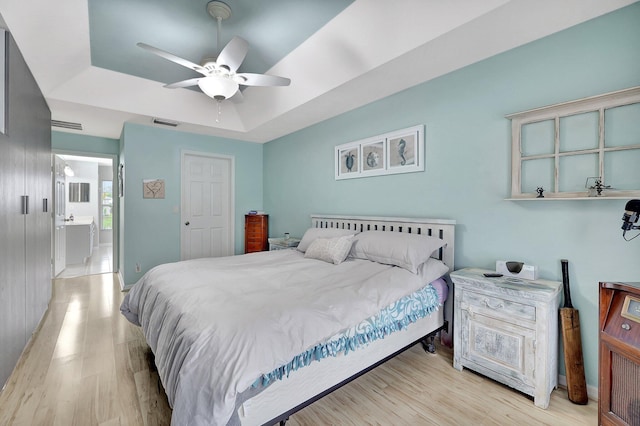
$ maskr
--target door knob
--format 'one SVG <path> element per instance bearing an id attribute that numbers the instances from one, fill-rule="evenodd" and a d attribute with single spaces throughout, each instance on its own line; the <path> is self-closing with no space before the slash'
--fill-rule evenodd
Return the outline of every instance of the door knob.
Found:
<path id="1" fill-rule="evenodd" d="M 190 224 L 190 222 L 188 221 L 184 223 L 186 224 L 184 225 L 189 226 Z"/>

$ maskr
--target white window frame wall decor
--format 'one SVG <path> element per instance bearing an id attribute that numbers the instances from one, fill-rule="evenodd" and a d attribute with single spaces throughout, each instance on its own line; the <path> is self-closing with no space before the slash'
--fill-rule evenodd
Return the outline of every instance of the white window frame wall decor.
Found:
<path id="1" fill-rule="evenodd" d="M 335 146 L 335 178 L 336 180 L 425 171 L 424 136 L 424 125 L 418 125 L 361 140 Z"/>
<path id="2" fill-rule="evenodd" d="M 618 182 L 609 176 L 616 175 L 610 164 L 607 169 L 607 156 L 611 160 L 615 154 L 626 153 L 627 163 L 632 163 L 635 156 L 640 155 L 640 132 L 633 131 L 640 128 L 640 113 L 637 120 L 605 120 L 621 113 L 634 116 L 640 109 L 640 86 L 623 90 L 512 114 L 505 116 L 512 121 L 512 155 L 511 200 L 596 199 L 623 199 L 640 196 L 640 179 L 635 179 L 634 173 L 639 175 L 640 166 L 631 164 L 631 181 Z M 526 176 L 527 183 L 523 182 L 523 166 L 534 160 L 548 160 L 546 170 L 534 176 L 540 177 L 540 185 L 535 185 L 530 176 Z M 574 181 L 571 190 L 564 190 L 561 182 Z M 592 163 L 595 173 L 580 174 L 582 169 L 588 169 Z M 536 129 L 530 132 L 536 136 L 527 141 L 527 129 Z M 617 127 L 626 125 L 633 126 L 631 130 Z M 584 182 L 584 188 L 577 189 L 578 182 Z M 544 189 L 541 198 L 536 186 Z M 614 134 L 618 139 L 622 134 L 624 141 L 614 140 Z M 590 147 L 589 138 L 594 140 Z M 538 140 L 541 147 L 535 147 Z"/>

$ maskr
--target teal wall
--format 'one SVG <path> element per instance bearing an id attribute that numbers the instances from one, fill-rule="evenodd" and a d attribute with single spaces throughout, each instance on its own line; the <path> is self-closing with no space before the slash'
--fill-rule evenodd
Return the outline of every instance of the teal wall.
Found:
<path id="1" fill-rule="evenodd" d="M 561 280 L 560 258 L 568 258 L 574 304 L 580 311 L 587 378 L 589 385 L 598 386 L 598 282 L 602 280 L 640 281 L 640 240 L 624 242 L 620 228 L 625 200 L 546 201 L 505 201 L 510 192 L 510 121 L 503 117 L 507 114 L 640 85 L 640 3 L 613 13 L 494 57 L 266 144 L 264 151 L 264 208 L 270 215 L 270 235 L 301 235 L 309 225 L 309 213 L 341 213 L 367 215 L 419 216 L 456 219 L 456 268 L 475 266 L 494 269 L 496 260 L 520 260 L 539 266 L 541 278 Z M 411 126 L 424 123 L 426 131 L 426 172 L 334 181 L 334 146 Z"/>
<path id="2" fill-rule="evenodd" d="M 121 140 L 122 151 L 120 159 L 124 164 L 124 201 L 121 206 L 122 212 L 120 270 L 126 285 L 134 284 L 145 272 L 158 264 L 180 260 L 181 152 L 185 150 L 219 154 L 233 156 L 235 160 L 235 253 L 243 253 L 244 214 L 251 209 L 262 209 L 263 199 L 262 177 L 263 173 L 263 145 L 254 143 L 181 132 L 136 124 L 126 123 Z M 156 178 L 165 179 L 165 199 L 144 199 L 142 195 L 142 180 Z M 140 263 L 141 271 L 135 272 L 135 264 Z"/>
<path id="3" fill-rule="evenodd" d="M 76 134 L 52 131 L 52 149 L 55 151 L 72 151 L 77 153 L 96 154 L 118 155 L 120 150 L 118 140 L 114 139 Z"/>

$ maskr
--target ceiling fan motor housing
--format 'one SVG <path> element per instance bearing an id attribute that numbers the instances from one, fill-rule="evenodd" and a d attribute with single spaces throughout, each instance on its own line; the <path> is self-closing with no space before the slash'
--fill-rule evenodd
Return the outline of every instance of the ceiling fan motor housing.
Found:
<path id="1" fill-rule="evenodd" d="M 207 11 L 215 20 L 219 19 L 224 20 L 228 19 L 231 15 L 231 9 L 226 3 L 219 1 L 212 1 L 207 4 Z"/>

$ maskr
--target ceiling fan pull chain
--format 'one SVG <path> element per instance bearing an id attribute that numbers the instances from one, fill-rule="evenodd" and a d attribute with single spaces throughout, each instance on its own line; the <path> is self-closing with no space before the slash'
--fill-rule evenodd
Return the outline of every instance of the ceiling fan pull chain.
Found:
<path id="1" fill-rule="evenodd" d="M 217 112 L 216 123 L 218 123 L 220 122 L 221 114 L 221 110 L 222 102 L 221 100 L 217 100 Z"/>

